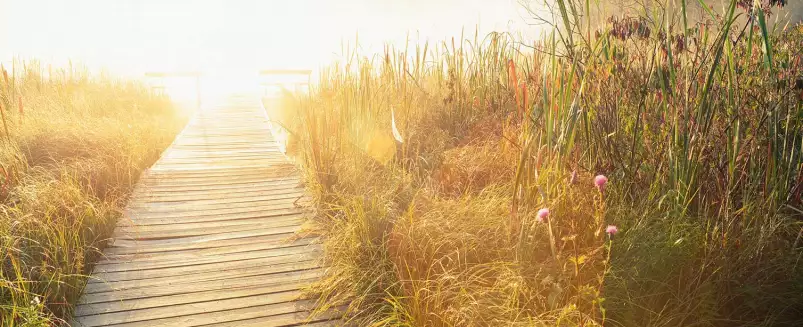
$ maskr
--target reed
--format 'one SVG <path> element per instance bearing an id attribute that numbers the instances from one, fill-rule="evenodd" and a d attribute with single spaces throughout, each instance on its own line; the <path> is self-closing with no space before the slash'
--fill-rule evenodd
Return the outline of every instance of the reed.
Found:
<path id="1" fill-rule="evenodd" d="M 304 165 L 319 206 L 316 231 L 326 236 L 325 247 L 330 276 L 311 289 L 325 307 L 349 303 L 349 319 L 358 325 L 449 326 L 479 325 L 752 326 L 793 326 L 803 324 L 803 272 L 800 265 L 803 205 L 803 112 L 800 28 L 770 30 L 763 18 L 771 7 L 741 6 L 735 0 L 698 22 L 688 17 L 686 2 L 666 3 L 608 21 L 594 34 L 585 14 L 596 9 L 587 1 L 555 0 L 552 30 L 534 46 L 498 33 L 386 51 L 370 58 L 349 55 L 323 73 L 317 86 L 292 107 L 300 112 L 293 128 L 302 145 L 298 160 Z M 393 125 L 404 142 L 395 141 Z"/>
<path id="2" fill-rule="evenodd" d="M 26 68 L 13 74 L 4 74 L 4 83 L 0 87 L 0 104 L 5 132 L 0 147 L 0 268 L 0 326 L 40 326 L 61 325 L 71 313 L 73 303 L 77 300 L 101 248 L 113 229 L 129 194 L 141 171 L 153 163 L 183 125 L 187 114 L 173 107 L 167 98 L 153 96 L 147 89 L 136 83 L 90 76 L 86 71 L 76 69 L 57 73 L 45 78 L 40 74 L 38 62 L 26 62 L 20 65 Z M 10 110 L 16 104 L 19 110 Z"/>

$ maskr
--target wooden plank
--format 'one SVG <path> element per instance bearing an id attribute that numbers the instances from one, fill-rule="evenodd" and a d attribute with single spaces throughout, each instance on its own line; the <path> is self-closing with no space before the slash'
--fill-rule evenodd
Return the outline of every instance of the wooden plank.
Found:
<path id="1" fill-rule="evenodd" d="M 154 193 L 175 193 L 177 192 L 190 194 L 186 192 L 201 193 L 217 193 L 229 191 L 246 191 L 250 189 L 255 189 L 261 187 L 266 187 L 274 185 L 283 185 L 295 183 L 297 184 L 302 183 L 297 177 L 291 176 L 283 176 L 272 179 L 260 181 L 249 181 L 233 182 L 229 184 L 218 182 L 192 183 L 188 182 L 182 183 L 164 183 L 147 185 L 143 185 L 142 188 L 134 192 L 134 196 L 141 194 Z"/>
<path id="2" fill-rule="evenodd" d="M 262 130 L 253 130 L 251 131 L 243 130 L 238 131 L 224 132 L 217 131 L 213 132 L 191 133 L 187 133 L 183 134 L 184 140 L 194 140 L 202 142 L 211 141 L 227 140 L 240 141 L 252 139 L 262 141 L 270 140 Z"/>
<path id="3" fill-rule="evenodd" d="M 228 323 L 218 324 L 215 326 L 232 326 L 261 327 L 265 326 L 269 327 L 274 326 L 295 326 L 316 327 L 320 327 L 343 326 L 343 322 L 338 319 L 318 321 L 308 322 L 303 313 L 293 313 L 291 314 L 287 314 L 241 321 L 237 321 Z M 330 316 L 339 318 L 343 314 L 340 312 L 330 313 Z"/>
<path id="4" fill-rule="evenodd" d="M 249 219 L 273 217 L 284 217 L 292 215 L 310 213 L 309 209 L 293 205 L 292 207 L 286 207 L 251 208 L 236 212 L 229 212 L 222 214 L 188 214 L 173 216 L 162 215 L 151 217 L 131 217 L 130 214 L 120 219 L 118 224 L 124 226 L 138 226 L 159 225 L 199 223 L 230 221 Z"/>
<path id="5" fill-rule="evenodd" d="M 303 245 L 292 247 L 286 247 L 257 251 L 252 251 L 194 260 L 193 261 L 185 260 L 178 262 L 162 262 L 152 263 L 134 262 L 129 264 L 105 265 L 96 267 L 93 277 L 99 279 L 104 282 L 139 279 L 177 275 L 182 275 L 193 272 L 202 272 L 221 269 L 233 269 L 237 267 L 251 266 L 252 264 L 281 262 L 288 256 L 297 256 L 302 259 L 316 259 L 322 250 L 319 244 L 312 245 Z"/>
<path id="6" fill-rule="evenodd" d="M 311 198 L 306 195 L 304 190 L 298 189 L 289 189 L 282 192 L 275 192 L 272 194 L 264 194 L 260 196 L 242 195 L 237 196 L 221 197 L 214 199 L 189 199 L 178 201 L 132 201 L 128 209 L 139 210 L 144 213 L 167 212 L 179 212 L 188 209 L 193 209 L 196 211 L 204 211 L 212 209 L 247 207 L 276 204 L 288 202 L 295 202 L 307 200 Z"/>
<path id="7" fill-rule="evenodd" d="M 268 158 L 267 165 L 261 166 L 252 166 L 243 168 L 231 167 L 219 168 L 212 166 L 208 166 L 201 169 L 191 169 L 186 165 L 182 166 L 178 169 L 150 170 L 147 176 L 156 176 L 163 178 L 151 181 L 148 182 L 170 182 L 171 180 L 164 178 L 182 178 L 215 177 L 248 176 L 259 175 L 266 179 L 277 178 L 272 175 L 284 173 L 294 173 L 297 169 L 294 167 L 286 166 L 285 169 L 279 169 L 286 160 L 285 156 L 280 158 Z M 206 176 L 201 173 L 208 173 Z M 208 159 L 212 161 L 217 159 Z"/>
<path id="8" fill-rule="evenodd" d="M 199 222 L 205 221 L 226 220 L 237 219 L 238 215 L 242 214 L 242 217 L 254 217 L 270 215 L 278 215 L 293 214 L 303 212 L 308 209 L 303 209 L 295 204 L 304 202 L 293 199 L 288 199 L 285 201 L 279 201 L 263 205 L 254 205 L 243 207 L 212 209 L 199 211 L 190 209 L 171 212 L 127 212 L 125 218 L 129 219 L 138 224 L 146 224 L 153 221 L 165 221 L 186 222 L 194 221 Z"/>
<path id="9" fill-rule="evenodd" d="M 193 139 L 187 139 L 173 150 L 177 152 L 193 152 L 198 153 L 202 152 L 213 153 L 222 150 L 229 151 L 241 149 L 259 149 L 265 151 L 268 158 L 277 155 L 273 140 L 261 138 L 246 139 L 241 137 L 237 138 L 226 138 L 220 137 L 212 138 L 199 136 Z M 166 157 L 165 163 L 172 158 Z"/>
<path id="10" fill-rule="evenodd" d="M 302 249 L 292 249 L 292 251 L 288 251 L 272 254 L 266 257 L 260 257 L 238 260 L 230 262 L 222 262 L 204 263 L 186 266 L 171 267 L 154 269 L 107 272 L 101 271 L 93 272 L 94 282 L 115 282 L 143 280 L 200 274 L 205 273 L 235 271 L 241 269 L 258 268 L 267 265 L 284 263 L 290 261 L 298 261 L 313 260 L 320 257 L 320 251 L 313 247 L 299 247 Z"/>
<path id="11" fill-rule="evenodd" d="M 264 152 L 265 153 L 253 152 L 235 153 L 223 154 L 215 153 L 207 150 L 205 153 L 177 152 L 173 153 L 167 158 L 174 159 L 173 163 L 180 162 L 195 162 L 198 160 L 257 160 L 257 159 L 274 163 L 281 163 L 286 162 L 286 159 L 281 152 L 274 153 Z"/>
<path id="12" fill-rule="evenodd" d="M 165 306 L 166 305 L 173 306 L 185 304 L 213 301 L 282 292 L 291 291 L 297 291 L 308 285 L 311 281 L 302 279 L 280 283 L 274 283 L 266 285 L 252 284 L 237 288 L 230 288 L 188 293 L 184 293 L 154 297 L 149 297 L 138 299 L 128 299 L 125 301 L 118 301 L 84 305 L 79 307 L 74 314 L 77 316 L 83 316 L 135 310 L 147 309 Z"/>
<path id="13" fill-rule="evenodd" d="M 276 228 L 301 225 L 306 219 L 302 216 L 295 219 L 276 221 L 270 220 L 257 223 L 241 224 L 237 224 L 225 226 L 221 225 L 211 227 L 178 229 L 174 228 L 169 230 L 160 230 L 140 231 L 135 228 L 115 231 L 112 237 L 115 239 L 126 240 L 143 240 L 173 238 L 185 238 L 189 237 L 219 234 Z M 165 225 L 155 225 L 158 226 L 167 226 Z"/>
<path id="14" fill-rule="evenodd" d="M 140 192 L 131 196 L 131 201 L 145 201 L 149 200 L 162 202 L 173 201 L 182 201 L 197 200 L 216 199 L 227 196 L 240 196 L 244 194 L 253 196 L 257 196 L 275 194 L 294 189 L 304 189 L 303 185 L 296 181 L 289 181 L 282 184 L 277 184 L 266 186 L 251 186 L 243 188 L 215 190 L 206 190 L 194 191 L 190 190 L 182 191 Z"/>
<path id="15" fill-rule="evenodd" d="M 117 247 L 126 247 L 135 248 L 146 250 L 153 248 L 169 248 L 173 246 L 203 245 L 218 241 L 266 235 L 282 234 L 300 231 L 301 226 L 297 226 L 276 227 L 264 230 L 255 230 L 249 231 L 231 232 L 219 234 L 179 238 L 175 239 L 141 240 L 123 240 L 115 239 L 112 246 Z"/>
<path id="16" fill-rule="evenodd" d="M 286 272 L 258 275 L 247 277 L 201 281 L 196 281 L 192 283 L 191 289 L 189 289 L 187 284 L 178 283 L 169 285 L 113 291 L 101 292 L 94 293 L 91 297 L 84 297 L 79 301 L 79 305 L 121 301 L 132 299 L 139 299 L 184 294 L 192 294 L 198 292 L 224 290 L 255 286 L 273 285 L 297 281 L 312 281 L 323 276 L 324 272 L 323 268 L 314 268 L 315 264 L 309 263 L 305 264 L 296 264 L 295 267 L 314 267 L 309 269 L 299 269 Z"/>
<path id="17" fill-rule="evenodd" d="M 273 176 L 264 176 L 261 178 L 255 176 L 247 178 L 233 178 L 222 176 L 213 176 L 202 178 L 187 179 L 177 178 L 168 182 L 152 182 L 144 183 L 143 187 L 151 189 L 164 189 L 173 190 L 181 188 L 191 188 L 191 190 L 206 190 L 215 189 L 220 187 L 237 188 L 233 185 L 250 185 L 262 183 L 269 181 L 273 181 L 290 180 L 296 178 L 296 174 L 288 172 L 270 174 Z"/>
<path id="18" fill-rule="evenodd" d="M 243 320 L 233 321 L 224 323 L 216 324 L 215 327 L 263 327 L 286 326 L 324 327 L 337 326 L 341 326 L 343 322 L 338 319 L 342 316 L 344 311 L 334 310 L 310 317 L 308 312 L 298 312 L 282 314 L 265 317 Z"/>
<path id="19" fill-rule="evenodd" d="M 178 208 L 174 210 L 168 210 L 141 212 L 126 211 L 124 219 L 129 219 L 133 224 L 138 225 L 210 221 L 229 220 L 270 216 L 276 216 L 306 212 L 310 212 L 310 208 L 303 207 L 309 198 L 301 197 L 303 198 L 292 198 L 247 204 L 233 204 L 229 207 L 192 207 Z"/>
<path id="20" fill-rule="evenodd" d="M 178 204 L 186 202 L 192 202 L 213 200 L 218 201 L 250 199 L 257 200 L 262 198 L 279 195 L 285 195 L 291 193 L 304 194 L 305 188 L 297 183 L 286 183 L 282 184 L 272 185 L 268 187 L 250 187 L 223 191 L 217 190 L 214 192 L 195 192 L 191 191 L 179 192 L 175 192 L 165 195 L 154 194 L 149 192 L 145 193 L 138 193 L 131 197 L 131 201 L 137 204 L 160 203 L 171 203 Z"/>
<path id="21" fill-rule="evenodd" d="M 96 264 L 97 266 L 131 262 L 178 262 L 219 255 L 278 248 L 316 243 L 319 241 L 314 238 L 301 238 L 290 241 L 286 241 L 293 234 L 279 234 L 242 239 L 238 239 L 243 244 L 239 244 L 199 249 L 189 249 L 164 252 L 143 252 L 131 254 L 105 254 L 100 262 Z"/>
<path id="22" fill-rule="evenodd" d="M 242 237 L 230 238 L 200 242 L 163 245 L 157 245 L 136 247 L 137 241 L 132 241 L 126 246 L 118 246 L 117 242 L 103 252 L 106 256 L 125 255 L 142 255 L 152 253 L 156 253 L 174 251 L 211 249 L 248 244 L 262 239 L 275 238 L 274 242 L 278 244 L 290 243 L 290 238 L 294 236 L 300 229 L 300 227 L 287 227 L 284 232 L 272 231 L 237 232 Z"/>
<path id="23" fill-rule="evenodd" d="M 187 146 L 187 148 L 183 149 L 184 145 L 178 145 L 172 148 L 171 149 L 170 153 L 165 155 L 164 158 L 171 158 L 171 156 L 179 154 L 192 155 L 200 155 L 211 156 L 218 155 L 241 154 L 259 153 L 260 154 L 271 156 L 281 152 L 276 147 L 266 143 L 264 146 L 258 146 L 255 144 L 249 144 L 248 146 L 242 147 L 219 146 L 213 147 L 202 147 L 200 148 L 192 146 Z"/>
<path id="24" fill-rule="evenodd" d="M 148 327 L 152 326 L 156 327 L 167 326 L 193 326 L 216 325 L 224 323 L 232 323 L 235 325 L 241 321 L 249 319 L 262 318 L 287 314 L 299 313 L 298 321 L 304 319 L 308 316 L 307 311 L 315 305 L 314 301 L 305 300 L 294 302 L 289 301 L 266 304 L 261 304 L 268 301 L 259 301 L 260 304 L 247 307 L 243 304 L 240 308 L 222 311 L 216 311 L 215 305 L 205 305 L 202 309 L 210 309 L 207 312 L 167 318 L 148 320 L 139 320 L 129 323 L 124 323 L 112 326 L 116 327 Z M 287 320 L 283 319 L 279 325 L 272 326 L 291 325 L 281 323 Z M 89 325 L 89 327 L 94 326 L 98 325 Z"/>
<path id="25" fill-rule="evenodd" d="M 153 232 L 190 231 L 196 229 L 213 229 L 217 227 L 223 227 L 243 225 L 282 223 L 288 221 L 292 221 L 298 224 L 306 220 L 307 215 L 303 214 L 295 214 L 291 215 L 247 218 L 241 219 L 206 222 L 190 222 L 179 224 L 171 224 L 149 225 L 120 223 L 114 233 L 113 238 L 120 238 L 115 235 L 123 237 L 127 233 L 143 234 Z"/>
<path id="26" fill-rule="evenodd" d="M 113 264 L 98 265 L 95 269 L 96 272 L 101 273 L 141 270 L 150 270 L 191 266 L 197 266 L 203 264 L 208 264 L 237 261 L 270 257 L 301 254 L 307 252 L 321 252 L 320 244 L 312 244 L 312 242 L 302 242 L 296 246 L 276 247 L 268 249 L 251 251 L 245 251 L 237 253 L 229 253 L 225 255 L 208 256 L 199 258 L 183 258 L 178 260 L 146 261 L 138 261 L 120 262 Z"/>
<path id="27" fill-rule="evenodd" d="M 254 266 L 244 267 L 232 270 L 222 270 L 198 273 L 195 274 L 163 277 L 108 282 L 100 282 L 96 280 L 91 280 L 86 284 L 84 292 L 89 294 L 94 293 L 151 287 L 184 284 L 188 292 L 193 290 L 193 284 L 199 282 L 226 279 L 231 279 L 276 273 L 296 271 L 322 267 L 317 260 L 301 260 L 294 256 L 289 256 L 288 259 L 280 263 L 276 263 L 259 267 Z M 295 261 L 292 259 L 299 259 Z"/>
<path id="28" fill-rule="evenodd" d="M 152 171 L 167 172 L 173 171 L 177 169 L 185 170 L 192 169 L 203 169 L 216 168 L 220 169 L 225 168 L 258 168 L 265 167 L 266 163 L 241 163 L 219 162 L 210 162 L 212 163 L 196 164 L 191 164 L 187 163 L 178 165 L 179 164 L 165 163 L 157 167 L 151 168 Z M 286 176 L 290 176 L 294 174 L 294 172 L 275 171 L 275 177 Z"/>
<path id="29" fill-rule="evenodd" d="M 302 293 L 297 290 L 288 291 L 231 299 L 226 299 L 206 302 L 164 306 L 146 309 L 85 316 L 80 317 L 83 325 L 88 327 L 97 326 L 104 326 L 131 322 L 148 321 L 148 326 L 168 326 L 161 323 L 150 321 L 161 318 L 182 317 L 181 322 L 174 320 L 170 326 L 189 326 L 188 322 L 194 320 L 182 320 L 189 319 L 199 320 L 197 314 L 216 312 L 216 318 L 211 322 L 232 321 L 232 315 L 224 311 L 245 307 L 264 306 L 270 304 L 287 303 L 291 304 L 274 312 L 283 313 L 300 311 L 292 301 L 298 298 Z M 225 317 L 229 318 L 225 320 L 221 320 Z"/>
<path id="30" fill-rule="evenodd" d="M 217 160 L 210 160 L 209 162 L 201 163 L 191 160 L 184 161 L 176 160 L 165 163 L 157 167 L 150 169 L 153 171 L 169 171 L 176 168 L 182 169 L 193 168 L 193 167 L 206 169 L 210 167 L 225 168 L 263 168 L 281 162 L 281 161 L 270 158 L 258 159 L 246 159 L 242 160 L 232 159 L 223 159 L 221 158 Z M 283 176 L 290 175 L 295 172 L 291 170 L 285 171 L 278 169 L 271 172 L 268 176 Z"/>
<path id="31" fill-rule="evenodd" d="M 197 185 L 188 185 L 185 183 L 176 183 L 172 185 L 169 183 L 162 183 L 150 185 L 142 185 L 133 195 L 158 193 L 175 193 L 177 192 L 185 194 L 188 192 L 201 193 L 208 193 L 206 192 L 216 193 L 232 191 L 244 191 L 261 187 L 268 187 L 276 185 L 296 184 L 303 183 L 297 176 L 287 176 L 289 177 L 266 178 L 261 181 L 257 181 L 233 183 L 224 183 Z"/>
<path id="32" fill-rule="evenodd" d="M 165 158 L 170 160 L 169 164 L 198 163 L 198 161 L 212 160 L 217 161 L 223 160 L 228 161 L 256 161 L 280 164 L 287 161 L 282 152 L 270 152 L 266 151 L 262 153 L 251 151 L 253 152 L 236 153 L 220 154 L 215 151 L 211 151 L 207 150 L 202 153 L 195 151 L 179 151 L 172 153 Z"/>

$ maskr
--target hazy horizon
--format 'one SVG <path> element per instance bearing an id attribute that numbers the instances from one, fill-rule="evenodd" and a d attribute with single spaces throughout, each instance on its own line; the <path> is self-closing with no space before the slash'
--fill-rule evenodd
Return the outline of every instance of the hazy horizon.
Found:
<path id="1" fill-rule="evenodd" d="M 61 1 L 57 0 L 0 0 L 0 60 L 7 64 L 10 58 L 37 59 L 46 64 L 64 65 L 69 60 L 84 64 L 92 70 L 104 68 L 113 73 L 124 75 L 139 75 L 147 71 L 176 71 L 199 70 L 209 73 L 224 71 L 253 71 L 266 68 L 316 68 L 335 59 L 343 41 L 352 42 L 358 34 L 361 47 L 367 52 L 381 51 L 384 42 L 402 44 L 409 33 L 411 40 L 441 40 L 460 33 L 463 27 L 472 34 L 478 23 L 482 33 L 493 31 L 522 30 L 518 0 L 484 0 L 390 1 L 352 0 L 336 3 L 320 0 L 276 1 L 237 0 L 233 1 L 213 0 L 192 1 L 166 0 L 130 0 L 114 1 L 92 0 Z"/>
<path id="2" fill-rule="evenodd" d="M 0 61 L 9 67 L 11 58 L 35 59 L 47 65 L 65 66 L 69 60 L 82 64 L 96 72 L 104 69 L 116 75 L 139 76 L 148 71 L 201 71 L 209 75 L 254 72 L 260 69 L 294 68 L 317 69 L 337 59 L 343 43 L 352 44 L 359 34 L 360 49 L 366 54 L 381 52 L 386 42 L 402 47 L 408 37 L 412 43 L 426 40 L 441 41 L 460 34 L 464 30 L 469 37 L 478 25 L 482 35 L 495 31 L 522 33 L 529 38 L 539 34 L 540 27 L 527 24 L 528 13 L 521 7 L 522 0 L 415 0 L 401 1 L 379 0 L 348 0 L 335 3 L 323 0 L 228 0 L 200 0 L 196 1 L 168 0 L 72 0 L 0 0 Z M 799 20 L 803 7 L 799 3 L 788 5 L 785 12 L 791 12 L 793 19 Z M 602 5 L 604 12 L 621 12 L 605 1 Z M 709 4 L 717 11 L 722 4 L 722 0 L 710 0 Z M 628 7 L 628 0 L 619 4 Z M 524 0 L 532 4 L 541 2 Z"/>

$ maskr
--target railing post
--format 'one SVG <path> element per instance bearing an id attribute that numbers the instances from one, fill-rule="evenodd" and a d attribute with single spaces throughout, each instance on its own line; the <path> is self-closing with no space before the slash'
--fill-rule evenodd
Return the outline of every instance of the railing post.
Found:
<path id="1" fill-rule="evenodd" d="M 200 109 L 201 107 L 201 95 L 200 78 L 200 74 L 197 74 L 196 77 L 196 97 L 197 95 L 196 102 L 197 108 L 195 109 Z"/>

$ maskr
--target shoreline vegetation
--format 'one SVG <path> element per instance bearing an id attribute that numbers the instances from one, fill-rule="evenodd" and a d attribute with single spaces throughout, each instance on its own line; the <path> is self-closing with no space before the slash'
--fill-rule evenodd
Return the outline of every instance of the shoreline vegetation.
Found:
<path id="1" fill-rule="evenodd" d="M 4 67 L 0 79 L 0 108 L 2 112 L 0 131 L 0 267 L 0 326 L 46 326 L 63 324 L 69 317 L 104 242 L 110 235 L 141 172 L 155 162 L 187 121 L 188 113 L 174 107 L 168 98 L 154 95 L 144 85 L 102 76 L 91 76 L 84 70 L 76 68 L 44 70 L 37 62 L 16 62 L 14 67 Z"/>
<path id="2" fill-rule="evenodd" d="M 608 20 L 602 29 L 592 30 L 583 13 L 595 10 L 591 1 L 556 0 L 552 9 L 553 32 L 533 47 L 497 33 L 422 44 L 369 57 L 347 54 L 344 60 L 325 70 L 308 95 L 285 101 L 296 115 L 284 121 L 318 204 L 317 225 L 309 232 L 323 234 L 328 276 L 308 291 L 321 299 L 322 308 L 348 305 L 347 318 L 358 326 L 803 326 L 803 203 L 803 27 L 770 30 L 765 19 L 779 0 L 757 8 L 752 1 L 728 1 L 722 13 L 708 7 L 704 23 L 688 21 L 683 1 Z"/>
<path id="3" fill-rule="evenodd" d="M 685 10 L 692 1 L 644 1 L 636 12 L 607 19 L 598 30 L 590 23 L 595 1 L 554 0 L 541 20 L 552 29 L 542 41 L 524 44 L 507 33 L 462 35 L 440 43 L 422 43 L 364 58 L 355 50 L 324 71 L 307 96 L 284 96 L 278 104 L 283 148 L 303 169 L 318 212 L 306 232 L 323 236 L 327 275 L 307 292 L 320 300 L 319 311 L 346 306 L 348 321 L 362 326 L 803 326 L 803 26 L 768 26 L 769 17 L 785 0 L 726 0 L 723 8 L 702 7 L 700 23 Z M 0 68 L 0 326 L 43 326 L 64 325 L 141 172 L 153 164 L 185 124 L 190 114 L 139 84 L 90 74 L 80 69 L 44 69 L 36 61 Z"/>

